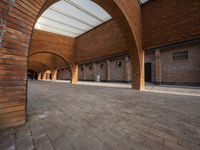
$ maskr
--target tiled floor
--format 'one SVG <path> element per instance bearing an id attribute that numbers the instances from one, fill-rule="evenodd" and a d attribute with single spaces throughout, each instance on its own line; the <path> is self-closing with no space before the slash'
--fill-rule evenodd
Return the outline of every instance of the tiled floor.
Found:
<path id="1" fill-rule="evenodd" d="M 145 91 L 141 92 L 122 88 L 100 87 L 83 85 L 71 85 L 68 83 L 57 83 L 33 81 L 29 82 L 28 103 L 28 122 L 22 127 L 1 132 L 0 141 L 0 150 L 8 149 L 27 150 L 35 149 L 40 150 L 51 150 L 55 149 L 60 150 L 127 150 L 131 149 L 140 150 L 146 149 L 159 150 L 171 149 L 178 150 L 200 150 L 200 96 L 195 96 L 181 95 L 149 92 Z"/>
<path id="2" fill-rule="evenodd" d="M 190 86 L 166 85 L 156 85 L 152 83 L 145 83 L 145 87 L 144 91 L 160 93 L 165 93 L 181 95 L 198 96 L 200 96 L 200 87 L 198 86 Z M 127 83 L 105 82 L 98 82 L 78 81 L 77 84 L 80 85 L 97 86 L 103 87 L 107 87 L 122 88 L 131 89 L 131 83 Z M 70 81 L 68 80 L 57 80 L 53 82 L 66 83 L 70 83 Z M 51 82 L 51 80 L 47 80 L 45 81 Z"/>

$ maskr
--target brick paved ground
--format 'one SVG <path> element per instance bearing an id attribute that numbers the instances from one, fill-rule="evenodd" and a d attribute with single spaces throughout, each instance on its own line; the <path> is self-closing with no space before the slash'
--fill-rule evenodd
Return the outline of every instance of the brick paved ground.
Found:
<path id="1" fill-rule="evenodd" d="M 98 87 L 83 85 L 75 85 L 73 86 L 68 83 L 57 83 L 34 81 L 29 82 L 28 107 L 28 122 L 20 128 L 7 130 L 0 133 L 0 150 L 8 149 L 27 150 L 35 149 L 40 150 L 121 150 L 135 149 L 140 150 L 146 149 L 159 150 L 171 149 L 178 150 L 200 150 L 200 96 L 195 96 L 179 95 L 132 91 L 131 89 L 114 88 L 106 87 Z"/>

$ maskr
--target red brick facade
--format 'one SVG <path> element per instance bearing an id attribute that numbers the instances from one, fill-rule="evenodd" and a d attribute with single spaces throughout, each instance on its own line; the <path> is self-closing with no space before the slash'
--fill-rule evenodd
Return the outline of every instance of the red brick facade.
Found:
<path id="1" fill-rule="evenodd" d="M 142 22 L 143 44 L 143 48 L 145 49 L 156 48 L 161 46 L 168 45 L 179 42 L 199 38 L 200 36 L 200 27 L 199 29 L 200 23 L 200 1 L 198 0 L 150 0 L 150 1 L 143 5 L 142 8 Z"/>
<path id="2" fill-rule="evenodd" d="M 156 80 L 160 79 L 161 84 L 165 84 L 186 85 L 195 85 L 199 86 L 200 84 L 200 75 L 199 77 L 200 69 L 200 41 L 193 41 L 189 42 L 186 42 L 168 46 L 169 47 L 163 47 L 159 49 L 153 49 L 145 52 L 145 63 L 151 63 L 151 82 L 154 83 L 159 82 Z M 126 56 L 128 55 L 123 55 L 121 56 L 115 56 L 97 61 L 99 60 L 88 62 L 87 64 L 89 65 L 80 65 L 79 68 L 79 80 L 89 81 L 93 81 L 95 80 L 94 71 L 93 73 L 94 69 L 93 67 L 92 70 L 88 71 L 89 70 L 89 66 L 93 64 L 97 65 L 98 70 L 96 74 L 99 74 L 101 77 L 101 81 L 108 81 L 107 76 L 108 68 L 106 63 L 109 59 L 110 63 L 110 77 L 109 81 L 114 82 L 129 82 L 132 80 L 127 80 L 126 75 L 126 68 L 125 64 Z M 173 54 L 177 52 L 183 52 L 185 51 L 189 52 L 188 53 L 188 59 L 175 61 L 173 59 Z M 160 77 L 158 77 L 158 74 L 156 72 L 156 56 L 156 50 L 159 50 L 160 60 L 159 64 L 160 68 Z M 121 67 L 117 68 L 116 65 L 117 62 L 121 62 Z M 86 69 L 85 75 L 86 77 L 84 80 L 84 69 Z M 131 76 L 131 71 L 129 71 L 129 76 Z M 104 66 L 101 70 L 100 67 L 102 65 Z M 129 65 L 131 64 L 129 60 Z"/>
<path id="3" fill-rule="evenodd" d="M 89 40 L 93 44 L 98 43 L 102 51 L 106 50 L 114 52 L 124 50 L 122 45 L 127 45 L 127 49 L 131 56 L 131 64 L 133 68 L 132 73 L 134 77 L 132 84 L 134 89 L 142 89 L 144 85 L 144 53 L 143 49 L 153 48 L 193 39 L 200 38 L 200 18 L 200 0 L 151 0 L 141 8 L 137 0 L 92 0 L 104 8 L 112 17 L 116 24 L 111 26 L 103 31 L 103 33 L 108 33 L 112 30 L 117 33 L 117 26 L 121 33 L 117 34 L 111 34 L 109 38 L 104 37 L 94 38 L 90 36 L 87 38 L 80 37 L 82 43 Z M 30 42 L 32 41 L 32 33 L 35 22 L 42 12 L 58 0 L 17 0 L 13 1 L 9 0 L 1 0 L 0 3 L 1 12 L 0 37 L 1 54 L 0 61 L 1 65 L 0 88 L 1 92 L 0 99 L 0 128 L 19 125 L 25 122 L 26 114 L 27 82 L 27 77 L 26 77 L 28 66 L 28 60 Z M 69 53 L 59 52 L 59 50 L 53 49 L 56 54 L 65 59 L 66 62 L 70 61 L 72 83 L 76 83 L 78 76 L 78 63 L 83 63 L 77 60 L 82 60 L 86 61 L 86 57 L 80 54 L 76 56 L 77 52 L 71 53 L 70 57 L 67 57 Z M 34 39 L 39 42 L 34 45 L 38 48 L 44 48 L 43 46 L 38 39 Z M 91 58 L 87 57 L 87 59 L 94 59 L 95 54 L 88 50 L 88 56 L 91 55 Z M 55 47 L 56 43 L 46 44 L 46 48 Z M 106 55 L 98 53 L 96 57 L 97 59 Z M 107 71 L 108 80 L 111 80 L 111 73 Z M 56 70 L 52 70 L 53 79 L 55 79 Z M 106 45 L 104 45 L 100 39 L 106 40 Z M 114 47 L 114 49 L 109 49 L 107 44 Z M 78 47 L 78 50 L 86 52 L 82 48 Z M 56 45 L 57 47 L 62 46 L 62 42 Z M 120 45 L 115 39 L 122 41 Z M 111 63 L 107 62 L 109 67 L 112 67 Z M 56 36 L 56 39 L 60 39 L 60 36 Z M 107 43 L 108 39 L 111 43 Z M 74 42 L 76 40 L 70 39 Z M 115 49 L 116 45 L 116 47 L 121 49 Z M 109 54 L 114 54 L 110 52 Z"/>

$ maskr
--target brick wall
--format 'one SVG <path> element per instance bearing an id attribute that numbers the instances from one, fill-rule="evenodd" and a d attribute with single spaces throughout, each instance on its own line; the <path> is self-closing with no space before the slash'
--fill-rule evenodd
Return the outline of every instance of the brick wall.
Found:
<path id="1" fill-rule="evenodd" d="M 106 61 L 100 61 L 102 62 L 98 62 L 96 63 L 97 67 L 97 75 L 101 75 L 100 76 L 101 81 L 106 81 L 107 79 L 107 68 L 106 64 L 107 66 Z"/>
<path id="2" fill-rule="evenodd" d="M 111 20 L 104 24 L 96 28 L 96 29 L 84 34 L 76 39 L 76 52 L 77 62 L 79 63 L 90 60 L 91 59 L 95 59 L 99 57 L 100 58 L 106 56 L 111 55 L 115 53 L 127 52 L 128 50 L 125 40 L 117 25 L 114 20 Z"/>
<path id="3" fill-rule="evenodd" d="M 111 76 L 111 81 L 126 81 L 125 72 L 125 59 L 124 57 L 122 58 L 118 58 L 117 60 L 117 58 L 113 60 L 110 61 Z M 117 62 L 121 62 L 121 67 L 117 67 L 116 64 Z"/>
<path id="4" fill-rule="evenodd" d="M 60 35 L 43 31 L 35 29 L 33 33 L 31 46 L 30 47 L 30 55 L 36 53 L 41 52 L 45 52 L 52 53 L 58 55 L 70 63 L 74 61 L 74 53 L 75 39 L 70 37 Z"/>
<path id="5" fill-rule="evenodd" d="M 161 53 L 161 82 L 165 84 L 170 84 L 183 85 L 181 84 L 190 85 L 200 85 L 200 75 L 199 77 L 200 69 L 200 42 L 194 42 L 190 43 L 184 43 L 177 45 L 171 45 L 168 49 L 167 47 L 163 48 L 160 49 Z M 111 73 L 111 81 L 121 81 L 125 82 L 126 81 L 125 74 L 125 56 L 121 56 L 121 58 L 119 57 L 115 57 L 113 61 L 112 59 L 114 58 L 107 58 L 100 61 L 95 62 L 97 66 L 97 74 L 100 74 L 103 81 L 107 81 L 106 75 L 107 69 L 106 64 L 106 60 L 110 60 L 111 65 L 110 69 Z M 151 51 L 146 51 L 145 58 L 145 63 L 151 63 L 152 75 L 151 73 L 152 81 L 153 82 L 155 82 L 155 51 L 153 50 L 149 50 Z M 182 51 L 188 51 L 189 56 L 189 60 L 179 61 L 174 61 L 173 58 L 173 53 L 176 52 L 180 52 Z M 87 68 L 86 75 L 87 76 L 87 80 L 91 80 L 93 75 L 93 71 L 88 72 L 88 67 L 85 68 Z M 79 70 L 79 79 L 83 80 L 83 71 Z M 120 68 L 116 68 L 116 62 L 122 62 L 122 66 Z M 99 69 L 101 64 L 105 64 L 104 65 L 103 69 Z M 130 77 L 132 72 L 133 71 L 130 71 Z M 89 63 L 91 64 L 94 62 L 92 61 Z M 79 68 L 83 66 L 81 64 Z"/>
<path id="6" fill-rule="evenodd" d="M 78 72 L 78 79 L 80 80 L 84 80 L 84 71 L 82 70 L 83 66 L 84 65 L 79 65 Z"/>
<path id="7" fill-rule="evenodd" d="M 90 81 L 94 81 L 94 73 L 93 68 L 94 70 L 92 62 L 91 64 L 90 64 L 91 63 L 85 65 L 86 73 L 86 80 Z"/>
<path id="8" fill-rule="evenodd" d="M 198 38 L 200 38 L 200 1 L 198 0 L 150 0 L 149 2 L 142 6 L 142 16 L 143 48 L 146 49 L 160 47 L 160 46 L 167 45 L 178 42 Z"/>
<path id="9" fill-rule="evenodd" d="M 200 43 L 195 43 L 193 44 L 185 45 L 167 49 L 161 51 L 161 76 L 162 82 L 170 83 L 183 84 L 193 84 L 200 85 L 200 74 L 199 76 L 200 70 Z M 182 51 L 188 51 L 188 60 L 178 61 L 174 61 L 173 58 L 173 53 L 175 52 L 179 52 Z"/>

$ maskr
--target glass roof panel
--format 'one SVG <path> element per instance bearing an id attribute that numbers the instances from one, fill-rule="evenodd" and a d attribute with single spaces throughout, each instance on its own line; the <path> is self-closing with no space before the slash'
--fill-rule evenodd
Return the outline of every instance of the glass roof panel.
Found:
<path id="1" fill-rule="evenodd" d="M 36 25 L 35 26 L 36 29 L 39 29 L 51 32 L 68 36 L 76 37 L 88 31 L 105 22 L 111 19 L 111 17 L 108 13 L 95 3 L 90 0 L 60 0 L 60 1 L 54 4 L 45 11 L 38 20 Z"/>
<path id="2" fill-rule="evenodd" d="M 41 17 L 40 16 L 39 22 L 38 20 L 37 24 L 43 25 L 41 24 L 51 27 L 60 28 L 61 29 L 70 31 L 75 33 L 80 34 L 84 33 L 85 31 L 75 29 L 75 28 L 68 26 L 67 26 L 64 24 L 60 24 L 59 22 L 55 22 L 51 20 Z"/>
<path id="3" fill-rule="evenodd" d="M 141 3 L 142 4 L 146 3 L 146 2 L 150 0 L 139 0 Z"/>
<path id="4" fill-rule="evenodd" d="M 95 5 L 93 1 L 89 0 L 83 1 L 85 0 L 73 0 L 74 3 L 77 4 L 83 8 L 87 10 L 99 18 L 105 21 L 106 20 L 111 19 L 111 17 L 106 11 L 102 11 L 102 9 L 99 5 Z"/>

